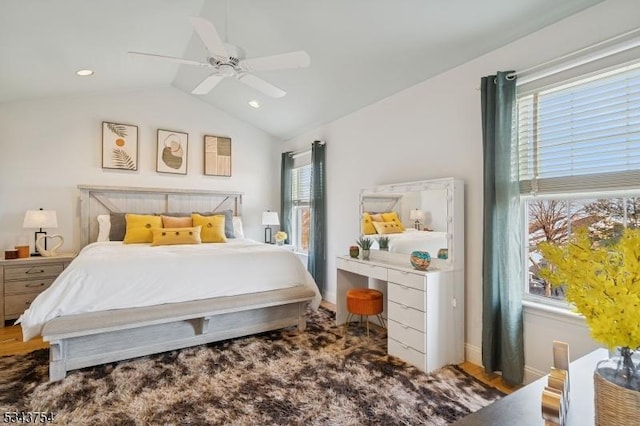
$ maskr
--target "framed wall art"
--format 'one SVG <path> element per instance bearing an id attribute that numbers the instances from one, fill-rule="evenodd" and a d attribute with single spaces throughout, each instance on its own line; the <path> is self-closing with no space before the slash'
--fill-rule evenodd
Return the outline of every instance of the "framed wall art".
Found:
<path id="1" fill-rule="evenodd" d="M 162 173 L 180 174 L 187 175 L 188 140 L 188 133 L 158 129 L 157 134 L 157 160 L 156 171 Z"/>
<path id="2" fill-rule="evenodd" d="M 204 137 L 204 174 L 211 176 L 221 176 L 230 177 L 232 160 L 231 153 L 231 138 L 206 135 Z"/>
<path id="3" fill-rule="evenodd" d="M 133 125 L 115 123 L 111 122 L 102 122 L 102 168 L 107 169 L 115 169 L 136 171 L 138 167 L 138 127 Z"/>

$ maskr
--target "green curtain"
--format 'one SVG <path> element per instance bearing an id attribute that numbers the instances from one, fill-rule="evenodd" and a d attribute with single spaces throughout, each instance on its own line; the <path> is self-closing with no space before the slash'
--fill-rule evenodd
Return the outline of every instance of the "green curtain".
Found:
<path id="1" fill-rule="evenodd" d="M 504 380 L 511 384 L 519 384 L 523 381 L 524 365 L 522 294 L 523 289 L 522 262 L 522 217 L 519 196 L 517 161 L 512 161 L 512 157 L 517 159 L 517 144 L 512 136 L 515 112 L 516 80 L 512 72 L 499 72 L 481 79 L 484 170 L 483 285 L 483 320 L 482 359 L 486 372 L 501 371 Z"/>
<path id="2" fill-rule="evenodd" d="M 324 294 L 325 282 L 326 258 L 326 186 L 325 163 L 325 145 L 319 141 L 314 141 L 312 145 L 312 163 L 310 213 L 310 225 L 308 269 L 319 288 L 321 294 Z"/>
<path id="3" fill-rule="evenodd" d="M 290 240 L 292 228 L 291 224 L 292 216 L 292 176 L 291 172 L 293 167 L 293 159 L 292 152 L 283 152 L 281 158 L 281 204 L 280 208 L 281 216 L 281 228 L 287 235 L 286 243 L 290 244 Z"/>

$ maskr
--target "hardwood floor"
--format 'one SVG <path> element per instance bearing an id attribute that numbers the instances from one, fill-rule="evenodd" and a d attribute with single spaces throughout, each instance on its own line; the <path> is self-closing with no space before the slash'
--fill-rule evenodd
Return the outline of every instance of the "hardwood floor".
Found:
<path id="1" fill-rule="evenodd" d="M 22 335 L 20 326 L 8 326 L 4 328 L 0 328 L 0 356 L 7 355 L 24 354 L 35 350 L 49 347 L 48 343 L 44 342 L 40 336 L 27 342 L 22 342 Z M 483 367 L 465 361 L 459 366 L 466 372 L 482 382 L 494 387 L 507 394 L 511 393 L 519 388 L 519 386 L 514 387 L 510 386 L 503 382 L 501 376 L 497 374 L 493 374 L 489 375 L 485 373 Z M 326 301 L 322 301 L 321 306 L 327 309 L 335 311 L 335 305 Z"/>
<path id="2" fill-rule="evenodd" d="M 22 342 L 22 334 L 20 326 L 8 326 L 0 329 L 0 355 L 11 355 L 28 353 L 35 350 L 49 347 L 48 343 L 44 342 L 41 337 L 34 338 L 27 342 Z"/>

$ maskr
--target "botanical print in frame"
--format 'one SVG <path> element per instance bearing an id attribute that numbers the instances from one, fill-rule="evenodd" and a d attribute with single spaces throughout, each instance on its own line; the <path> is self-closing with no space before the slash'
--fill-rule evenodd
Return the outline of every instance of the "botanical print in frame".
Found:
<path id="1" fill-rule="evenodd" d="M 138 167 L 138 127 L 133 125 L 122 124 L 110 122 L 102 122 L 102 168 L 107 169 L 115 169 L 136 171 Z"/>
<path id="2" fill-rule="evenodd" d="M 231 138 L 206 135 L 204 137 L 204 174 L 212 176 L 221 176 L 230 177 L 232 160 L 231 153 Z"/>
<path id="3" fill-rule="evenodd" d="M 188 138 L 188 133 L 158 129 L 157 134 L 157 163 L 156 168 L 157 172 L 177 174 L 187 174 Z"/>

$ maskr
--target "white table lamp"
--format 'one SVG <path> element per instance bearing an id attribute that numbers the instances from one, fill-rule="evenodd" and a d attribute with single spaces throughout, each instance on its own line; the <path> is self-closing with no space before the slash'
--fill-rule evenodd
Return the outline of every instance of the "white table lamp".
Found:
<path id="1" fill-rule="evenodd" d="M 38 210 L 30 210 L 26 211 L 23 223 L 23 228 L 38 228 L 39 230 L 34 233 L 34 252 L 31 256 L 37 256 L 41 254 L 37 252 L 36 245 L 38 238 L 42 235 L 46 236 L 46 231 L 43 231 L 43 228 L 58 228 L 56 211 L 50 210 L 43 210 L 42 208 Z M 46 250 L 46 237 L 44 243 L 44 247 Z"/>
<path id="2" fill-rule="evenodd" d="M 262 213 L 262 225 L 266 226 L 265 231 L 265 243 L 272 244 L 272 232 L 271 225 L 280 225 L 277 211 L 275 212 L 267 211 Z"/>

